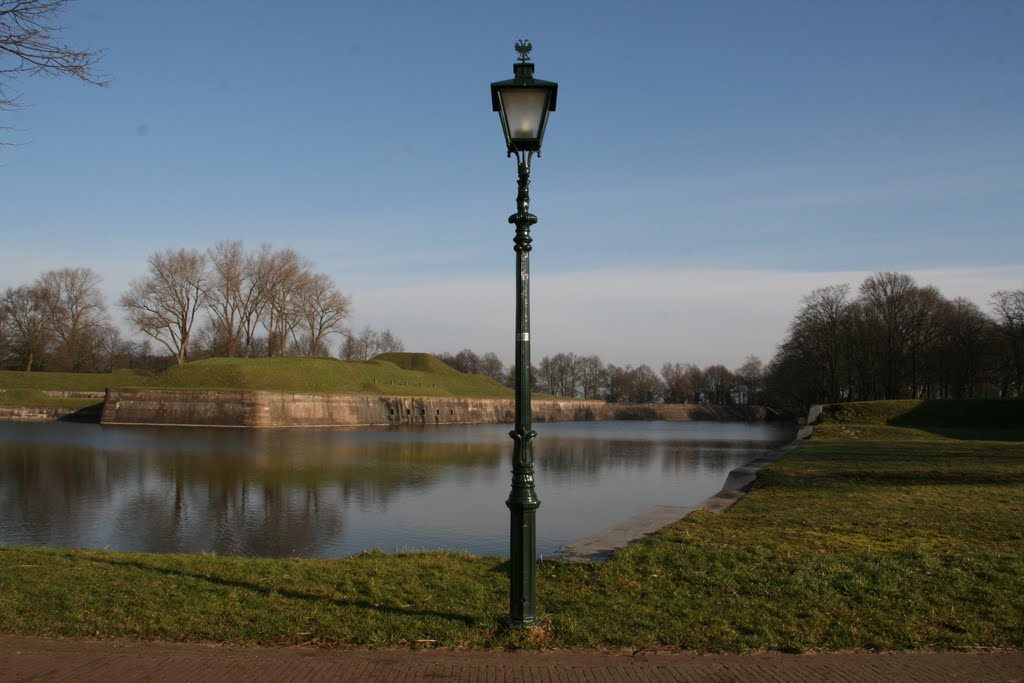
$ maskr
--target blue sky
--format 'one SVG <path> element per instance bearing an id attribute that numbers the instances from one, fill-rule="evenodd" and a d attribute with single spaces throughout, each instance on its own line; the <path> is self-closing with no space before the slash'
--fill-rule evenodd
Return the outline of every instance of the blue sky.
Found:
<path id="1" fill-rule="evenodd" d="M 518 37 L 532 40 L 537 77 L 559 82 L 558 110 L 550 118 L 543 157 L 534 162 L 531 209 L 538 215 L 533 252 L 534 357 L 562 351 L 596 353 L 613 363 L 722 362 L 734 368 L 750 353 L 769 360 L 804 294 L 821 285 L 859 282 L 875 270 L 898 270 L 982 305 L 997 288 L 1024 288 L 1024 2 L 1010 1 L 515 3 L 453 2 L 327 2 L 78 0 L 62 20 L 70 43 L 106 51 L 99 69 L 111 80 L 108 89 L 40 77 L 16 84 L 26 107 L 0 116 L 18 146 L 0 150 L 0 288 L 22 284 L 50 267 L 88 265 L 102 275 L 110 309 L 129 280 L 144 273 L 146 255 L 164 247 L 207 247 L 224 238 L 296 248 L 354 299 L 353 325 L 393 329 L 412 351 L 495 351 L 509 362 L 513 347 L 514 259 L 508 215 L 515 209 L 515 165 L 505 157 L 497 115 L 490 111 L 489 82 L 510 77 Z"/>

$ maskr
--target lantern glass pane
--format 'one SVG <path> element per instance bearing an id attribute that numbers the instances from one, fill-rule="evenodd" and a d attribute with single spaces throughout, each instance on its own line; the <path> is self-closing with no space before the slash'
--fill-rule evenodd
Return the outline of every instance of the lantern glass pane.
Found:
<path id="1" fill-rule="evenodd" d="M 500 94 L 510 139 L 535 139 L 539 138 L 547 104 L 548 90 L 544 88 L 502 88 Z"/>

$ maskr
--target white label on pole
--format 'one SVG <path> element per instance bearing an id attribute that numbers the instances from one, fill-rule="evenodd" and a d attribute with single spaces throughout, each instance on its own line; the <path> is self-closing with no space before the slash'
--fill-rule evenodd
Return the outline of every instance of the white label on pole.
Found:
<path id="1" fill-rule="evenodd" d="M 518 341 L 529 341 L 529 334 L 528 332 L 524 332 L 522 333 L 518 333 L 517 338 Z"/>

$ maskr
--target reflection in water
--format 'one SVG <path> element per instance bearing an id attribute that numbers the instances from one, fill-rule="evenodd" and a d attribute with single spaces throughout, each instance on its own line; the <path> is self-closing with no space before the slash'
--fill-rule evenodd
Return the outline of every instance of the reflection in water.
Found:
<path id="1" fill-rule="evenodd" d="M 387 550 L 443 547 L 487 554 L 507 554 L 508 513 L 503 503 L 510 486 L 511 441 L 504 425 L 458 426 L 405 431 L 333 430 L 246 430 L 103 428 L 95 424 L 0 424 L 0 544 L 86 547 L 159 552 L 210 552 L 255 556 L 338 557 L 377 547 Z M 692 505 L 718 490 L 729 470 L 793 436 L 787 429 L 754 424 L 625 422 L 543 424 L 536 445 L 537 485 L 542 506 L 538 513 L 538 551 L 544 555 L 655 504 Z"/>

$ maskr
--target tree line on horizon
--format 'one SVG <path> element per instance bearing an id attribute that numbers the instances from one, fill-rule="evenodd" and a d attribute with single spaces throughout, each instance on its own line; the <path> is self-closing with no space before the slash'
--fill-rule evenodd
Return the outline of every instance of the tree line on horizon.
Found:
<path id="1" fill-rule="evenodd" d="M 646 364 L 618 366 L 604 363 L 599 356 L 560 352 L 543 358 L 531 367 L 532 391 L 587 400 L 602 400 L 614 403 L 659 403 L 748 404 L 764 402 L 764 365 L 757 356 L 749 356 L 740 367 L 732 370 L 721 364 L 713 364 L 703 368 L 691 363 L 664 363 L 659 374 Z M 485 375 L 507 386 L 513 386 L 513 367 L 506 368 L 496 353 L 490 352 L 480 355 L 467 348 L 455 354 L 444 352 L 433 354 L 439 359 L 460 372 Z"/>
<path id="2" fill-rule="evenodd" d="M 966 298 L 947 299 L 932 285 L 918 285 L 910 275 L 894 272 L 879 272 L 863 280 L 855 297 L 846 283 L 817 288 L 801 300 L 801 305 L 765 374 L 768 399 L 780 406 L 795 408 L 820 403 L 912 398 L 923 399 L 949 398 L 1020 397 L 1024 394 L 1024 289 L 996 291 L 990 298 L 991 315 Z"/>
<path id="3" fill-rule="evenodd" d="M 848 284 L 822 286 L 805 296 L 773 359 L 766 365 L 754 355 L 732 370 L 720 364 L 664 363 L 659 373 L 648 365 L 606 365 L 599 356 L 562 352 L 544 357 L 531 368 L 533 391 L 568 397 L 628 403 L 766 404 L 798 411 L 813 403 L 902 398 L 1018 397 L 1024 395 L 1024 289 L 994 292 L 990 299 L 991 315 L 964 298 L 945 299 L 934 286 L 917 284 L 908 274 L 881 271 L 865 279 L 854 296 Z M 368 360 L 381 353 L 405 351 L 402 341 L 389 330 L 377 331 L 368 326 L 357 332 L 346 326 L 352 303 L 326 274 L 313 272 L 312 263 L 290 249 L 275 250 L 268 244 L 248 252 L 240 241 L 223 241 L 206 250 L 168 249 L 149 255 L 147 274 L 133 280 L 117 302 L 134 328 L 149 339 L 142 341 L 123 338 L 111 319 L 99 287 L 101 277 L 89 268 L 65 268 L 47 271 L 30 284 L 7 288 L 0 298 L 0 367 L 27 370 L 104 371 L 125 367 L 158 370 L 187 360 L 214 357 L 332 356 L 331 340 L 341 337 L 336 356 L 346 360 Z M 459 371 L 484 375 L 511 387 L 512 372 L 493 351 L 479 355 L 467 347 L 458 353 L 437 352 L 436 357 Z"/>
<path id="4" fill-rule="evenodd" d="M 866 278 L 854 297 L 848 283 L 817 288 L 801 299 L 801 306 L 771 361 L 765 366 L 757 356 L 749 356 L 741 366 L 732 370 L 718 363 L 701 368 L 691 363 L 665 363 L 658 374 L 648 365 L 620 367 L 603 363 L 599 357 L 562 353 L 546 356 L 531 369 L 533 390 L 561 396 L 629 403 L 765 404 L 799 412 L 814 404 L 905 398 L 1010 398 L 1024 396 L 1024 289 L 996 291 L 990 298 L 991 315 L 966 298 L 946 299 L 933 285 L 918 285 L 910 275 L 896 272 L 880 272 Z M 511 377 L 494 353 L 479 356 L 467 348 L 457 354 L 436 354 L 459 371 L 481 373 L 511 386 Z"/>

